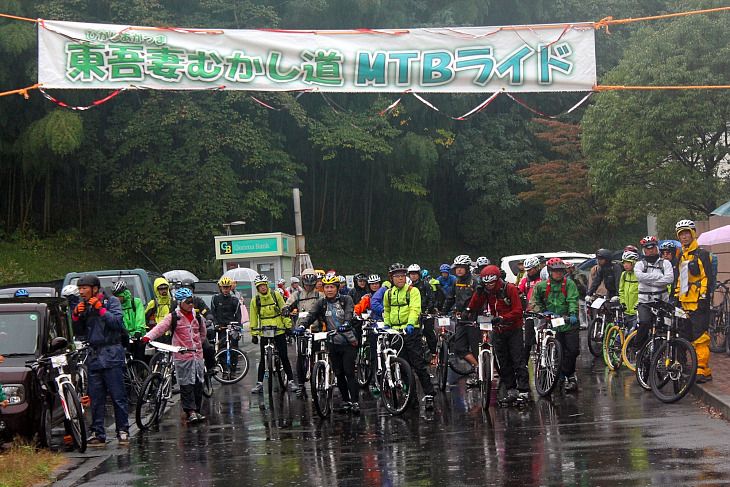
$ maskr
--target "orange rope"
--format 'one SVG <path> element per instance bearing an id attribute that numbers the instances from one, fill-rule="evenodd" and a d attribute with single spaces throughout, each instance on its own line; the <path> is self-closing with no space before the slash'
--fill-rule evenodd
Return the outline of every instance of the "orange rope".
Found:
<path id="1" fill-rule="evenodd" d="M 603 18 L 599 21 L 594 23 L 594 28 L 597 30 L 605 27 L 607 33 L 608 31 L 608 25 L 614 25 L 627 24 L 636 22 L 665 19 L 679 17 L 718 12 L 730 10 L 730 6 L 725 7 L 720 7 L 716 8 L 683 12 L 644 17 L 621 19 L 615 19 L 611 16 Z"/>
<path id="2" fill-rule="evenodd" d="M 0 92 L 0 97 L 9 95 L 18 94 L 23 96 L 26 100 L 29 99 L 29 90 L 37 89 L 42 85 L 38 84 L 33 85 L 25 88 L 8 91 L 4 92 Z"/>
<path id="3" fill-rule="evenodd" d="M 38 23 L 40 19 L 34 19 L 23 17 L 0 13 L 0 17 L 16 20 L 26 21 L 36 23 Z"/>
<path id="4" fill-rule="evenodd" d="M 634 86 L 612 85 L 595 85 L 592 90 L 599 92 L 606 91 L 623 91 L 634 90 L 651 91 L 674 90 L 715 90 L 730 89 L 730 85 L 690 85 L 684 86 L 680 85 L 670 86 L 640 86 L 642 85 Z"/>

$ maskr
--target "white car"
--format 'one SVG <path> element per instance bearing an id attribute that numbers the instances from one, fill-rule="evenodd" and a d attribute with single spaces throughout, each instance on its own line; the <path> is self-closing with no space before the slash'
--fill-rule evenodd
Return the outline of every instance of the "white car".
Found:
<path id="1" fill-rule="evenodd" d="M 516 275 L 519 271 L 517 264 L 530 257 L 537 256 L 543 256 L 547 259 L 558 257 L 567 262 L 571 262 L 577 265 L 596 256 L 593 254 L 586 254 L 577 252 L 563 251 L 557 252 L 550 252 L 514 255 L 502 257 L 500 268 L 506 272 L 506 282 L 516 283 Z"/>

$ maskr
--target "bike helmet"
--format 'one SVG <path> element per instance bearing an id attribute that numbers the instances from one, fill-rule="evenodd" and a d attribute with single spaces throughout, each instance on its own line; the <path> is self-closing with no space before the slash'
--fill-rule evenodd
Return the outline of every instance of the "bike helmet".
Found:
<path id="1" fill-rule="evenodd" d="M 549 270 L 566 270 L 567 266 L 566 265 L 562 259 L 557 257 L 553 257 L 547 261 L 547 266 Z"/>
<path id="2" fill-rule="evenodd" d="M 639 242 L 642 248 L 652 247 L 653 246 L 657 246 L 658 244 L 658 239 L 654 236 L 649 235 L 643 238 Z"/>
<path id="3" fill-rule="evenodd" d="M 127 290 L 127 285 L 125 281 L 123 280 L 119 280 L 114 283 L 112 287 L 112 293 L 116 296 L 117 296 L 121 294 L 126 290 Z"/>
<path id="4" fill-rule="evenodd" d="M 420 273 L 421 269 L 419 265 L 417 264 L 410 264 L 412 265 L 408 266 L 407 271 L 409 273 L 413 272 L 418 273 Z"/>
<path id="5" fill-rule="evenodd" d="M 633 252 L 629 251 L 625 251 L 622 255 L 622 261 L 636 262 L 640 259 L 638 253 Z"/>
<path id="6" fill-rule="evenodd" d="M 175 298 L 178 302 L 182 302 L 188 299 L 193 297 L 193 291 L 186 287 L 181 287 L 175 290 Z"/>
<path id="7" fill-rule="evenodd" d="M 91 274 L 87 274 L 81 276 L 78 280 L 76 285 L 79 287 L 84 286 L 97 287 L 101 287 L 100 279 L 96 276 Z"/>
<path id="8" fill-rule="evenodd" d="M 365 280 L 365 281 L 367 280 L 367 276 L 365 273 L 359 272 L 361 273 L 358 273 L 353 277 L 354 281 Z"/>
<path id="9" fill-rule="evenodd" d="M 380 275 L 376 274 L 373 274 L 369 275 L 367 280 L 368 284 L 379 283 L 382 281 Z"/>
<path id="10" fill-rule="evenodd" d="M 79 291 L 77 286 L 72 284 L 69 284 L 62 289 L 61 295 L 64 297 L 76 296 L 77 298 L 79 295 Z"/>
<path id="11" fill-rule="evenodd" d="M 319 270 L 315 270 L 315 272 L 316 276 L 320 279 L 324 278 L 325 274 L 324 270 L 318 269 Z"/>
<path id="12" fill-rule="evenodd" d="M 452 264 L 452 267 L 461 266 L 466 266 L 467 268 L 471 266 L 472 262 L 470 257 L 467 255 L 458 255 L 454 260 Z"/>
<path id="13" fill-rule="evenodd" d="M 317 277 L 313 272 L 310 274 L 303 274 L 301 277 L 301 281 L 303 285 L 310 286 L 314 286 L 316 285 Z"/>
<path id="14" fill-rule="evenodd" d="M 676 249 L 676 245 L 673 241 L 669 240 L 662 242 L 659 246 L 660 251 L 673 251 Z"/>
<path id="15" fill-rule="evenodd" d="M 227 276 L 223 276 L 219 279 L 218 283 L 218 287 L 232 287 L 233 285 L 233 279 Z"/>
<path id="16" fill-rule="evenodd" d="M 278 286 L 282 286 L 286 284 L 286 283 L 285 279 L 281 278 L 277 280 L 277 284 Z"/>
<path id="17" fill-rule="evenodd" d="M 290 282 L 292 284 L 301 282 L 300 281 L 300 279 L 296 277 L 291 277 Z"/>
<path id="18" fill-rule="evenodd" d="M 539 257 L 535 256 L 531 257 L 529 257 L 525 259 L 523 264 L 524 268 L 526 271 L 540 266 L 540 261 Z"/>
<path id="19" fill-rule="evenodd" d="M 422 279 L 426 279 L 430 277 L 430 273 L 429 273 L 428 269 L 422 269 L 421 273 L 421 277 Z"/>
<path id="20" fill-rule="evenodd" d="M 603 248 L 600 248 L 596 253 L 596 257 L 598 258 L 602 258 L 611 261 L 613 256 L 613 252 L 607 249 Z"/>
<path id="21" fill-rule="evenodd" d="M 638 254 L 639 252 L 638 248 L 636 246 L 632 245 L 628 245 L 623 248 L 624 252 L 629 251 L 634 252 Z"/>
<path id="22" fill-rule="evenodd" d="M 677 222 L 675 226 L 675 230 L 677 235 L 682 231 L 686 230 L 690 230 L 694 236 L 696 232 L 696 226 L 694 221 L 688 219 L 684 219 Z"/>
<path id="23" fill-rule="evenodd" d="M 500 279 L 501 275 L 500 270 L 496 265 L 487 265 L 480 273 L 481 279 L 483 284 L 488 284 L 496 282 Z"/>
<path id="24" fill-rule="evenodd" d="M 334 285 L 339 287 L 340 283 L 339 277 L 336 274 L 332 273 L 328 273 L 323 277 L 322 282 L 323 285 Z"/>
<path id="25" fill-rule="evenodd" d="M 443 264 L 439 267 L 439 271 L 442 272 L 450 272 L 451 268 L 449 265 L 450 264 Z"/>
<path id="26" fill-rule="evenodd" d="M 269 281 L 267 276 L 262 274 L 259 274 L 255 276 L 253 283 L 254 283 L 254 287 L 258 287 L 261 284 L 265 284 L 268 286 Z"/>
<path id="27" fill-rule="evenodd" d="M 191 289 L 193 292 L 195 289 L 195 282 L 193 279 L 189 278 L 184 278 L 180 283 L 180 287 L 185 287 Z"/>
<path id="28" fill-rule="evenodd" d="M 406 273 L 408 268 L 404 265 L 400 263 L 393 263 L 389 268 L 389 274 L 392 274 L 396 272 L 401 272 Z"/>
<path id="29" fill-rule="evenodd" d="M 28 291 L 26 289 L 22 288 L 21 289 L 17 289 L 14 294 L 14 295 L 16 298 L 20 298 L 29 297 L 30 295 Z"/>
<path id="30" fill-rule="evenodd" d="M 347 281 L 345 276 L 339 275 L 338 276 L 339 283 L 343 285 L 346 284 Z"/>
<path id="31" fill-rule="evenodd" d="M 487 266 L 490 265 L 490 261 L 487 257 L 483 256 L 481 256 L 477 258 L 476 263 L 477 267 Z"/>

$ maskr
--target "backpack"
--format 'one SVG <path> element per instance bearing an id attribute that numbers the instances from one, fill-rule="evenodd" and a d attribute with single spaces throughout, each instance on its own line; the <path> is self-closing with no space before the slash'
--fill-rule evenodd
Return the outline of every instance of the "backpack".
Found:
<path id="1" fill-rule="evenodd" d="M 278 314 L 270 318 L 274 318 L 281 315 L 281 309 L 276 295 L 272 295 L 274 303 L 273 304 Z M 259 316 L 259 320 L 261 318 L 260 314 L 261 308 L 261 296 L 262 295 L 258 294 L 256 296 L 257 312 Z"/>
<path id="2" fill-rule="evenodd" d="M 717 283 L 718 267 L 718 259 L 715 254 L 699 247 L 690 253 L 699 260 L 702 261 L 703 265 L 708 281 L 707 294 L 711 297 L 714 292 Z"/>

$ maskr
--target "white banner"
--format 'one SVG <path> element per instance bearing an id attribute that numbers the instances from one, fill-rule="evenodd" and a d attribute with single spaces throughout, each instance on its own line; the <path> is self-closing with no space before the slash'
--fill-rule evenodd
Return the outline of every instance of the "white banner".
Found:
<path id="1" fill-rule="evenodd" d="M 39 25 L 39 82 L 45 88 L 99 89 L 128 87 L 167 90 L 223 89 L 230 90 L 275 91 L 317 90 L 331 92 L 381 92 L 462 93 L 590 91 L 596 83 L 594 28 L 588 23 L 566 25 L 338 31 L 206 30 L 140 27 L 53 21 L 42 21 Z"/>

